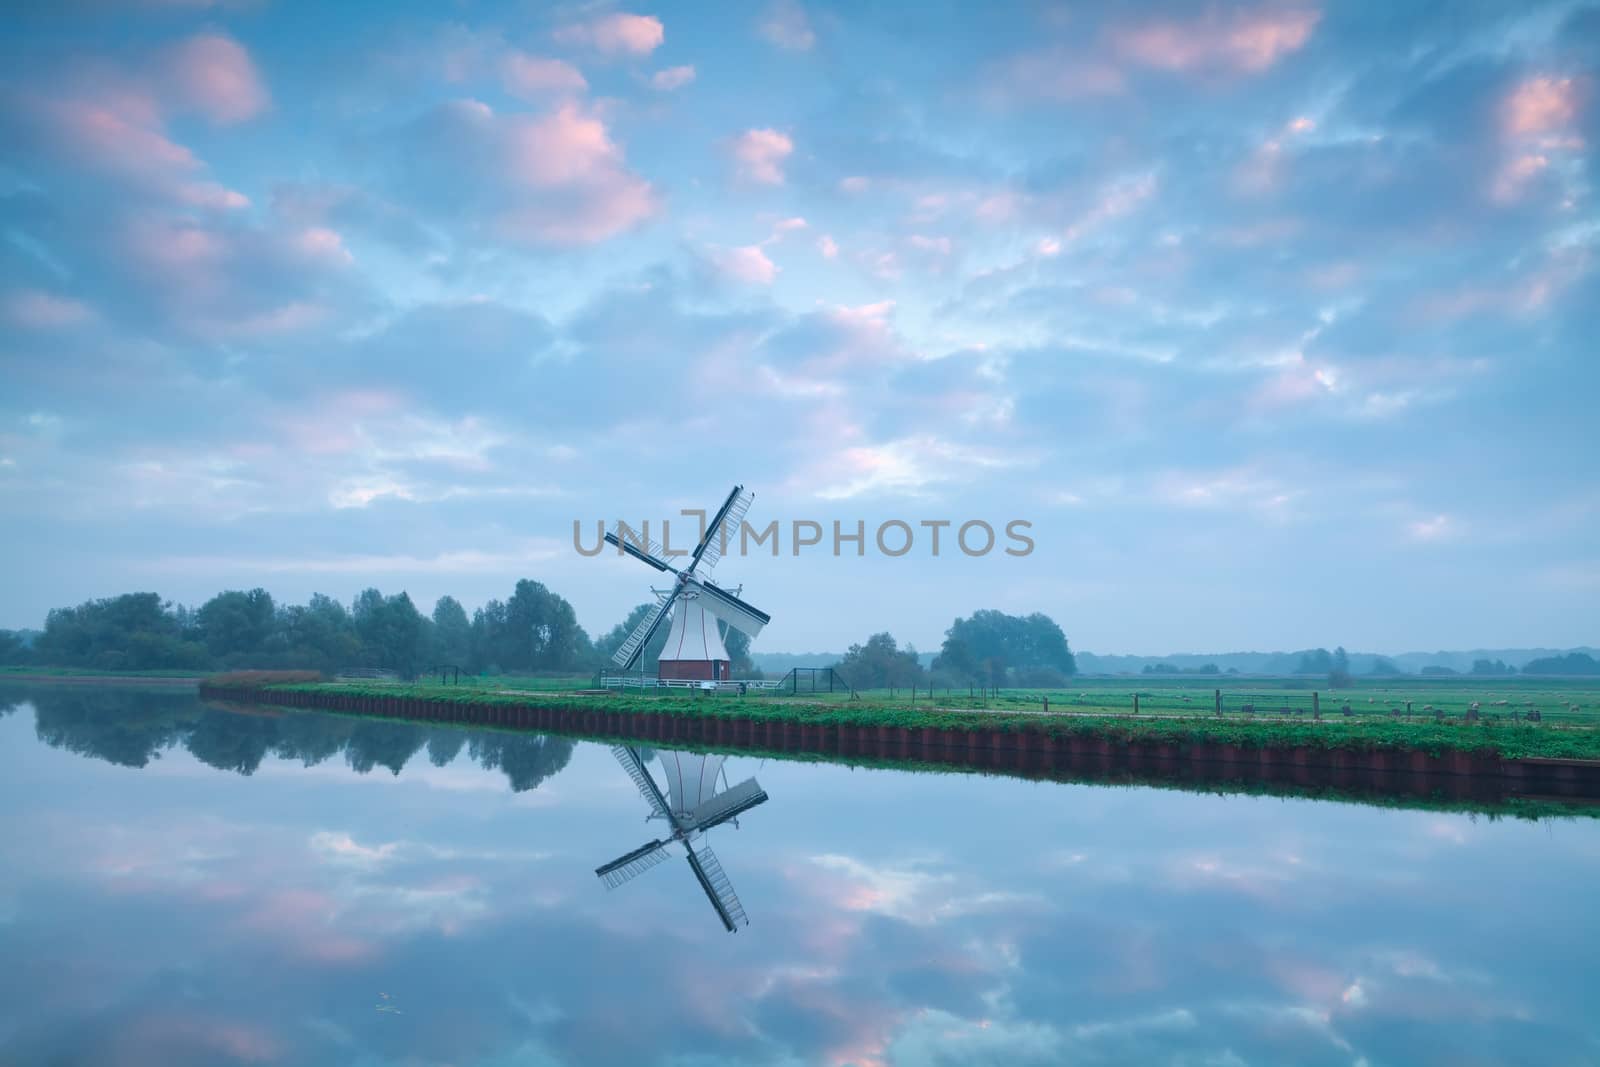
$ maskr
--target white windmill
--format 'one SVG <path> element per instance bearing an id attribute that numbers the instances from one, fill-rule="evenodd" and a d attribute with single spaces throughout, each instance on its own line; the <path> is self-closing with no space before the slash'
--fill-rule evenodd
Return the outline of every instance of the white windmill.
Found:
<path id="1" fill-rule="evenodd" d="M 709 581 L 709 574 L 723 554 L 729 537 L 736 536 L 754 495 L 736 485 L 710 523 L 682 570 L 667 562 L 663 548 L 646 536 L 636 536 L 619 521 L 604 541 L 660 571 L 676 576 L 671 590 L 657 593 L 658 603 L 616 651 L 612 659 L 624 672 L 634 666 L 653 635 L 670 612 L 672 624 L 659 660 L 657 678 L 663 680 L 726 681 L 730 676 L 730 660 L 717 619 L 754 639 L 771 617 Z"/>
<path id="2" fill-rule="evenodd" d="M 697 852 L 695 842 L 711 829 L 766 801 L 768 797 L 753 777 L 728 788 L 723 770 L 724 756 L 658 751 L 668 785 L 665 795 L 650 773 L 640 749 L 615 745 L 611 751 L 630 776 L 651 809 L 647 818 L 665 820 L 672 830 L 668 837 L 650 842 L 596 869 L 596 874 L 610 890 L 670 858 L 669 845 L 681 843 L 692 871 L 727 931 L 735 933 L 737 925 L 748 925 L 748 918 L 717 858 L 702 841 Z"/>

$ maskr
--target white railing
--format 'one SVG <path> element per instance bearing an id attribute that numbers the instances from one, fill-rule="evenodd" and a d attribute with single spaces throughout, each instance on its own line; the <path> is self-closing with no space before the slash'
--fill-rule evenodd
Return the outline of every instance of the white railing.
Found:
<path id="1" fill-rule="evenodd" d="M 698 689 L 710 691 L 738 692 L 742 687 L 747 690 L 777 690 L 787 684 L 784 680 L 726 680 L 662 679 L 657 677 L 626 674 L 604 675 L 601 680 L 602 688 L 633 689 Z"/>

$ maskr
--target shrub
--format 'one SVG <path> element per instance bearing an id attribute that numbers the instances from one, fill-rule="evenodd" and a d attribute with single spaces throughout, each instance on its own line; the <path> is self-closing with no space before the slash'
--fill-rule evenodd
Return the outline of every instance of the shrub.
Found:
<path id="1" fill-rule="evenodd" d="M 325 680 L 322 672 L 303 670 L 241 670 L 214 675 L 205 679 L 203 685 L 220 687 L 241 687 L 318 682 Z"/>

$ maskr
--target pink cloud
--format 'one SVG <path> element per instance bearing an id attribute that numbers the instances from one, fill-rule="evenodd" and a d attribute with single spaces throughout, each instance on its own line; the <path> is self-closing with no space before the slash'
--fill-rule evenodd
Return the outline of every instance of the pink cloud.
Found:
<path id="1" fill-rule="evenodd" d="M 51 101 L 38 103 L 35 117 L 46 127 L 45 133 L 78 162 L 109 172 L 137 175 L 198 169 L 200 163 L 187 148 L 170 140 L 152 124 L 154 116 L 145 110 L 140 98 L 112 97 L 107 99 Z"/>
<path id="2" fill-rule="evenodd" d="M 342 237 L 338 232 L 326 227 L 313 226 L 303 230 L 293 238 L 293 244 L 306 258 L 340 266 L 351 264 L 354 258 L 344 245 Z"/>
<path id="3" fill-rule="evenodd" d="M 1258 73 L 1269 68 L 1285 56 L 1298 50 L 1306 43 L 1320 19 L 1320 12 L 1298 9 L 1233 13 L 1225 16 L 1211 10 L 1199 17 L 1180 20 L 1152 20 L 1113 30 L 1110 36 L 1112 46 L 1123 58 L 1142 65 L 1168 71 L 1221 70 L 1236 73 Z"/>
<path id="4" fill-rule="evenodd" d="M 34 330 L 58 329 L 83 323 L 93 317 L 93 311 L 80 301 L 58 296 L 40 290 L 24 289 L 9 293 L 0 303 L 5 319 L 15 325 Z"/>
<path id="5" fill-rule="evenodd" d="M 1496 172 L 1490 190 L 1490 195 L 1496 201 L 1507 203 L 1520 199 L 1525 190 L 1549 165 L 1550 159 L 1545 155 L 1531 152 L 1513 156 L 1505 160 Z"/>
<path id="6" fill-rule="evenodd" d="M 1003 94 L 1062 101 L 1121 93 L 1125 87 L 1125 77 L 1120 69 L 1103 59 L 1080 56 L 1059 47 L 1021 53 L 1007 61 L 1001 73 L 1005 87 L 999 91 Z"/>
<path id="7" fill-rule="evenodd" d="M 823 257 L 829 259 L 835 259 L 839 253 L 839 247 L 836 241 L 829 235 L 824 234 L 818 238 L 817 243 L 818 250 Z"/>
<path id="8" fill-rule="evenodd" d="M 768 128 L 748 130 L 734 139 L 731 149 L 741 176 L 751 181 L 764 184 L 782 184 L 785 179 L 783 164 L 793 152 L 793 142 L 787 134 Z"/>
<path id="9" fill-rule="evenodd" d="M 672 91 L 683 87 L 693 82 L 696 77 L 696 69 L 691 65 L 684 65 L 664 69 L 654 74 L 650 81 L 651 87 L 659 91 Z"/>
<path id="10" fill-rule="evenodd" d="M 664 42 L 664 26 L 658 17 L 623 13 L 615 13 L 560 28 L 555 33 L 556 40 L 563 44 L 590 48 L 604 54 L 648 55 Z"/>
<path id="11" fill-rule="evenodd" d="M 767 9 L 758 27 L 759 34 L 769 42 L 783 49 L 794 51 L 809 51 L 817 40 L 804 8 L 795 0 L 775 0 Z"/>
<path id="12" fill-rule="evenodd" d="M 655 213 L 658 201 L 650 184 L 625 169 L 623 153 L 611 139 L 603 120 L 570 101 L 551 113 L 534 119 L 516 118 L 505 124 L 503 145 L 511 182 L 525 193 L 502 215 L 507 232 L 516 237 L 562 243 L 593 243 L 633 227 Z"/>
<path id="13" fill-rule="evenodd" d="M 770 285 L 775 281 L 779 269 L 759 245 L 714 249 L 711 259 L 721 273 L 735 280 L 748 284 Z"/>
<path id="14" fill-rule="evenodd" d="M 578 68 L 562 60 L 539 57 L 513 50 L 502 59 L 502 80 L 507 92 L 522 98 L 536 97 L 552 93 L 576 93 L 586 91 L 588 83 Z"/>
<path id="15" fill-rule="evenodd" d="M 206 166 L 185 146 L 170 139 L 164 131 L 162 108 L 152 88 L 113 76 L 77 86 L 77 92 L 59 96 L 21 96 L 14 106 L 23 132 L 37 150 L 67 166 L 111 176 L 138 190 L 188 207 L 211 211 L 234 211 L 250 206 L 248 197 L 211 180 L 197 180 L 192 176 Z"/>
<path id="16" fill-rule="evenodd" d="M 221 34 L 202 33 L 188 39 L 175 48 L 169 62 L 169 71 L 184 106 L 199 111 L 215 123 L 225 125 L 244 121 L 263 113 L 270 105 L 270 98 L 246 49 L 231 38 Z"/>
<path id="17" fill-rule="evenodd" d="M 1537 76 L 1523 81 L 1513 89 L 1502 106 L 1502 119 L 1504 132 L 1510 136 L 1526 136 L 1546 133 L 1567 126 L 1576 116 L 1578 103 L 1576 86 L 1572 78 L 1558 79 L 1546 76 Z"/>
<path id="18" fill-rule="evenodd" d="M 182 183 L 175 188 L 175 194 L 180 201 L 193 207 L 211 210 L 240 210 L 250 205 L 250 199 L 239 192 L 227 188 L 215 182 L 204 181 Z"/>

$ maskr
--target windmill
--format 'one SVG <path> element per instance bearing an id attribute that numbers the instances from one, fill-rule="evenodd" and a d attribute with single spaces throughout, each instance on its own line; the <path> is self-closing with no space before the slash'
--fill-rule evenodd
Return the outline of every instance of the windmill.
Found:
<path id="1" fill-rule="evenodd" d="M 709 581 L 709 575 L 723 553 L 730 532 L 736 533 L 754 497 L 736 484 L 707 528 L 685 567 L 680 570 L 662 558 L 667 553 L 646 535 L 636 537 L 619 521 L 604 541 L 657 570 L 675 576 L 671 590 L 657 591 L 658 603 L 615 652 L 612 660 L 624 671 L 631 669 L 670 612 L 670 630 L 658 663 L 658 680 L 693 680 L 715 682 L 729 680 L 730 659 L 716 620 L 755 638 L 771 617 Z"/>
<path id="2" fill-rule="evenodd" d="M 719 790 L 718 781 L 727 786 L 722 766 L 726 757 L 665 751 L 658 752 L 668 785 L 665 795 L 650 773 L 639 749 L 627 746 L 613 746 L 613 754 L 632 779 L 651 809 L 648 819 L 664 819 L 672 829 L 668 838 L 654 840 L 596 869 L 596 874 L 610 890 L 670 858 L 669 845 L 682 843 L 689 866 L 725 928 L 734 933 L 738 925 L 748 925 L 748 919 L 731 884 L 712 851 L 702 842 L 697 852 L 694 842 L 708 831 L 769 799 L 754 778 Z"/>

